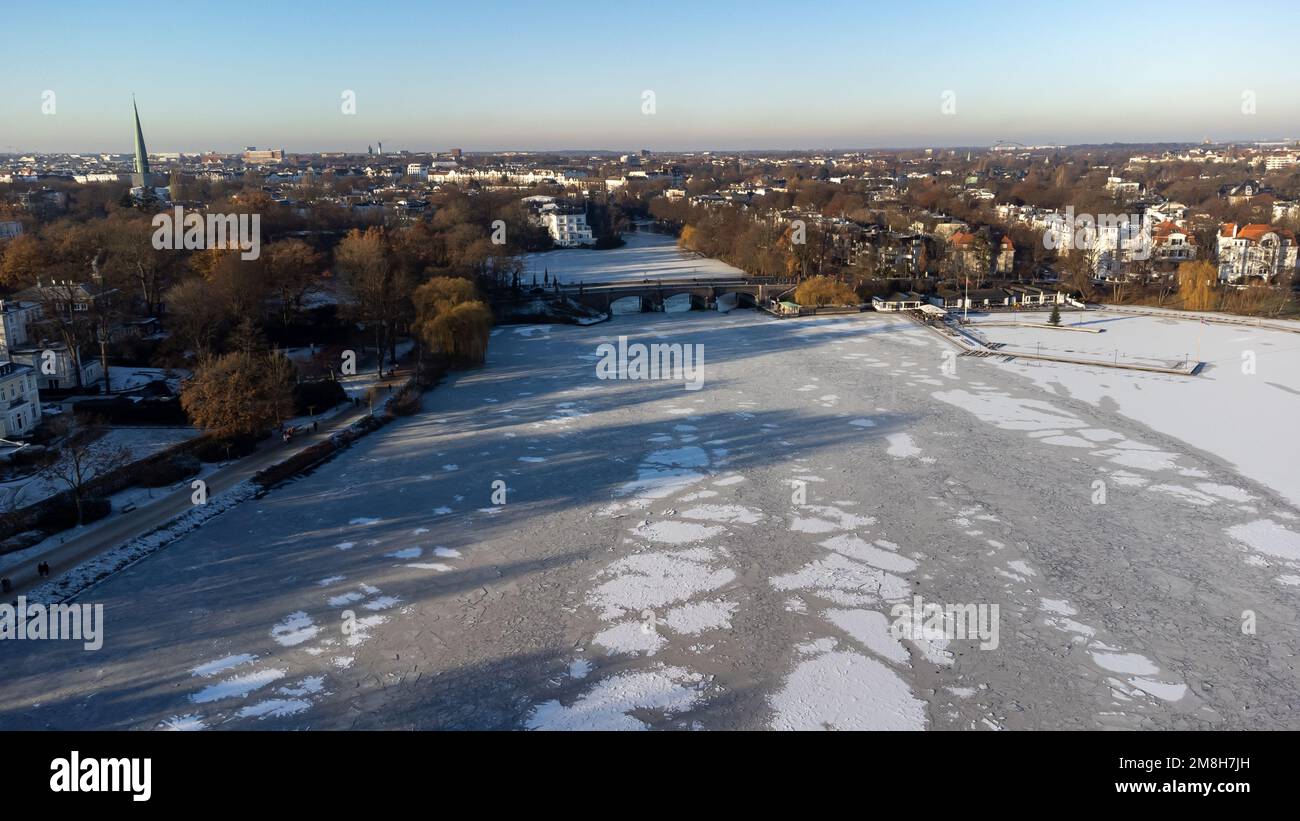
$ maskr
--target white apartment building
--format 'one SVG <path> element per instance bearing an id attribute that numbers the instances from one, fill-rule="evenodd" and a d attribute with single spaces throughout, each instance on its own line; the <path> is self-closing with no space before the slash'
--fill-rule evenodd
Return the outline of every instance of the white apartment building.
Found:
<path id="1" fill-rule="evenodd" d="M 1264 224 L 1252 224 L 1241 226 L 1235 223 L 1227 223 L 1222 226 L 1218 237 L 1219 279 L 1224 282 L 1237 283 L 1256 279 L 1266 282 L 1285 281 L 1295 274 L 1297 266 L 1297 248 L 1295 235 L 1291 231 Z"/>
<path id="2" fill-rule="evenodd" d="M 0 429 L 0 437 L 11 440 L 28 436 L 39 424 L 41 416 L 39 395 L 33 369 L 27 365 L 10 362 L 0 362 Z"/>
<path id="3" fill-rule="evenodd" d="M 1119 177 L 1112 176 L 1107 179 L 1105 190 L 1111 193 L 1117 198 L 1134 198 L 1141 195 L 1144 186 L 1139 182 L 1133 181 L 1126 181 Z"/>
<path id="4" fill-rule="evenodd" d="M 1107 281 L 1122 280 L 1129 263 L 1151 259 L 1152 240 L 1149 226 L 1118 215 L 1104 215 L 1117 218 L 1095 222 L 1089 218 L 1086 222 L 1057 215 L 1045 228 L 1048 247 L 1057 249 L 1058 256 L 1066 257 L 1082 253 L 1090 260 L 1094 278 Z"/>
<path id="5" fill-rule="evenodd" d="M 1145 210 L 1143 216 L 1149 223 L 1158 224 L 1168 221 L 1179 222 L 1183 221 L 1186 217 L 1189 209 L 1184 203 L 1170 201 L 1159 204 L 1148 206 Z"/>
<path id="6" fill-rule="evenodd" d="M 545 227 L 556 245 L 562 247 L 573 247 L 594 244 L 593 230 L 587 224 L 585 209 L 580 206 L 570 207 L 555 203 L 549 203 L 542 206 L 538 215 L 538 222 Z"/>
<path id="7" fill-rule="evenodd" d="M 1278 200 L 1274 202 L 1272 209 L 1272 217 L 1273 221 L 1278 222 L 1289 219 L 1300 219 L 1300 202 L 1284 200 Z"/>
<path id="8" fill-rule="evenodd" d="M 0 358 L 30 368 L 35 388 L 37 380 L 43 380 L 41 387 L 52 389 L 69 389 L 77 386 L 77 366 L 65 343 L 38 339 L 32 335 L 32 325 L 44 317 L 44 309 L 40 303 L 15 299 L 0 299 Z M 98 357 L 81 352 L 81 385 L 90 386 L 103 379 L 102 365 Z M 72 310 L 85 310 L 81 303 L 74 303 Z"/>
<path id="9" fill-rule="evenodd" d="M 1265 159 L 1265 169 L 1269 171 L 1281 170 L 1295 166 L 1300 163 L 1300 155 L 1289 153 L 1284 154 L 1274 154 L 1268 155 Z"/>
<path id="10" fill-rule="evenodd" d="M 25 301 L 0 299 L 0 356 L 8 357 L 8 353 L 12 348 L 23 347 L 29 344 L 29 326 L 42 317 L 40 304 Z"/>
<path id="11" fill-rule="evenodd" d="M 44 344 L 10 349 L 8 354 L 14 363 L 30 366 L 43 389 L 66 390 L 77 388 L 77 364 L 68 347 L 61 342 L 48 342 Z M 102 382 L 103 374 L 100 358 L 80 349 L 80 387 L 89 388 Z"/>
<path id="12" fill-rule="evenodd" d="M 74 181 L 80 184 L 98 183 L 107 182 L 118 182 L 129 178 L 129 175 L 121 173 L 114 173 L 95 172 L 72 176 Z"/>
<path id="13" fill-rule="evenodd" d="M 496 184 L 533 185 L 542 183 L 566 186 L 586 185 L 587 180 L 585 172 L 578 170 L 557 171 L 508 168 L 456 168 L 440 169 L 436 167 L 428 173 L 428 180 L 433 183 L 463 184 L 472 181 L 478 181 L 482 184 Z"/>

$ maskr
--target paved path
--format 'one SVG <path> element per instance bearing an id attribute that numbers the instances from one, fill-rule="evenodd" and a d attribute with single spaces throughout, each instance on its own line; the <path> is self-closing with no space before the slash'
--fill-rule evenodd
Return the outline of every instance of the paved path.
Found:
<path id="1" fill-rule="evenodd" d="M 12 597 L 44 584 L 36 569 L 40 562 L 50 563 L 52 579 L 86 561 L 133 538 L 149 533 L 188 511 L 192 505 L 190 480 L 184 480 L 177 489 L 166 491 L 166 495 L 144 506 L 125 513 L 117 513 L 76 536 L 26 560 L 3 573 L 13 585 Z M 287 443 L 274 436 L 258 445 L 258 449 L 248 457 L 228 464 L 204 478 L 209 498 L 229 489 L 295 453 L 327 439 L 332 433 L 345 429 L 371 412 L 365 404 L 356 409 L 349 403 L 339 406 L 332 416 L 322 416 L 322 428 L 317 432 L 298 435 Z M 398 385 L 408 374 L 399 370 L 391 385 Z"/>

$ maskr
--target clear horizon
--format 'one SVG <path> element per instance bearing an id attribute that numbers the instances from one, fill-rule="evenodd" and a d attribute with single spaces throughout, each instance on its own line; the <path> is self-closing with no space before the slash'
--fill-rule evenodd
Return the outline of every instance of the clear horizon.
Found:
<path id="1" fill-rule="evenodd" d="M 0 97 L 0 153 L 128 153 L 132 147 L 131 98 L 136 99 L 151 152 L 236 152 L 251 145 L 297 153 L 360 152 L 383 141 L 386 153 L 463 149 L 469 151 L 784 151 L 979 147 L 1003 141 L 1060 145 L 1271 141 L 1293 138 L 1300 129 L 1300 102 L 1291 91 L 1300 79 L 1300 62 L 1285 59 L 1300 11 L 1282 2 L 1265 2 L 1257 13 L 1277 23 L 1255 32 L 1250 49 L 1232 48 L 1231 61 L 1194 59 L 1226 47 L 1212 23 L 1222 8 L 1202 1 L 1148 5 L 1141 20 L 1128 20 L 1129 7 L 1111 4 L 1076 21 L 1017 0 L 992 16 L 946 0 L 923 12 L 837 3 L 800 16 L 779 4 L 724 2 L 702 7 L 670 0 L 649 11 L 611 14 L 608 6 L 586 2 L 550 3 L 543 14 L 524 4 L 506 2 L 434 9 L 397 1 L 365 24 L 344 29 L 338 22 L 355 7 L 330 0 L 307 12 L 242 2 L 221 4 L 222 16 L 157 17 L 153 5 L 111 9 L 88 3 L 71 3 L 62 28 L 35 8 L 12 9 L 5 17 L 16 37 L 0 59 L 8 92 Z M 1170 19 L 1179 36 L 1139 49 L 1135 31 L 1167 32 Z M 346 91 L 355 92 L 355 114 L 343 114 Z M 654 91 L 654 114 L 645 114 L 645 91 Z M 46 91 L 54 91 L 54 112 L 45 113 Z"/>

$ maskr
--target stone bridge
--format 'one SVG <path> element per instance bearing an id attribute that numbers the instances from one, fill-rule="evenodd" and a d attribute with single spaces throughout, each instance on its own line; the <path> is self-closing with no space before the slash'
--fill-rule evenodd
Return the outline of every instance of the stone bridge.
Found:
<path id="1" fill-rule="evenodd" d="M 752 307 L 786 295 L 797 286 L 794 280 L 738 279 L 663 279 L 601 283 L 568 284 L 560 286 L 560 293 L 586 306 L 609 313 L 614 313 L 616 302 L 622 301 L 618 313 L 633 313 L 643 311 L 664 311 L 669 300 L 681 306 L 684 301 L 674 297 L 689 296 L 689 308 L 713 309 L 720 298 L 726 300 L 727 295 L 734 294 L 737 307 Z M 639 309 L 634 307 L 639 299 Z"/>

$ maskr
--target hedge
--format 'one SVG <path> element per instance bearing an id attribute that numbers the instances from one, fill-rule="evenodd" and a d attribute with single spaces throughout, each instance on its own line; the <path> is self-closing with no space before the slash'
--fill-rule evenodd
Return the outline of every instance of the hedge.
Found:
<path id="1" fill-rule="evenodd" d="M 188 425 L 189 421 L 177 398 L 152 398 L 135 401 L 121 397 L 110 399 L 93 399 L 74 402 L 72 408 L 74 414 L 99 417 L 109 423 L 135 426 L 140 425 Z"/>
<path id="2" fill-rule="evenodd" d="M 347 396 L 342 386 L 339 382 L 329 379 L 301 382 L 295 385 L 293 391 L 293 398 L 295 405 L 295 414 L 299 416 L 322 412 L 347 400 Z"/>

